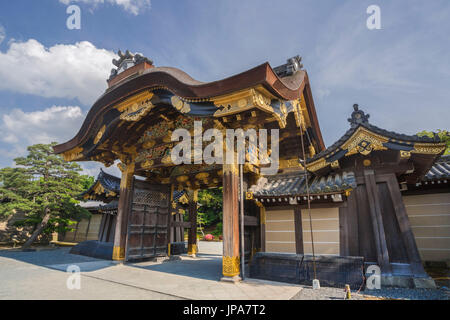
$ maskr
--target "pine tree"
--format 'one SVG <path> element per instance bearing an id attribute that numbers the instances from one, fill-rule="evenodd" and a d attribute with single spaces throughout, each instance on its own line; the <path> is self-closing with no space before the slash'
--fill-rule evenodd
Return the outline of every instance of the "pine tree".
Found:
<path id="1" fill-rule="evenodd" d="M 79 220 L 90 215 L 88 211 L 80 207 L 76 198 L 93 179 L 87 176 L 80 175 L 81 167 L 77 164 L 64 161 L 62 157 L 54 154 L 52 148 L 56 143 L 49 144 L 38 144 L 27 147 L 28 155 L 14 159 L 16 167 L 0 169 L 0 196 L 3 200 L 0 204 L 0 218 L 19 212 L 26 213 L 26 219 L 21 222 L 22 225 L 30 225 L 35 228 L 31 236 L 24 244 L 24 248 L 28 247 L 42 234 L 49 234 L 55 231 L 67 230 L 72 220 Z"/>

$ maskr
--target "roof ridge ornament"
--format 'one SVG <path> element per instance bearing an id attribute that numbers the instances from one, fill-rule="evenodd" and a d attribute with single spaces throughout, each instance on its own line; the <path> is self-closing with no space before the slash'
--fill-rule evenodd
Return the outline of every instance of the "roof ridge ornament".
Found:
<path id="1" fill-rule="evenodd" d="M 276 74 L 280 77 L 284 77 L 293 75 L 296 71 L 300 70 L 303 68 L 303 64 L 301 62 L 302 58 L 299 54 L 297 56 L 287 59 L 287 63 L 274 68 L 273 69 Z"/>
<path id="2" fill-rule="evenodd" d="M 351 115 L 351 118 L 348 119 L 349 123 L 350 122 L 352 129 L 360 124 L 368 124 L 369 122 L 368 120 L 370 116 L 369 114 L 365 114 L 365 112 L 361 110 L 359 110 L 359 108 L 358 104 L 354 104 L 353 106 L 354 110 Z"/>
<path id="3" fill-rule="evenodd" d="M 116 76 L 123 71 L 129 68 L 142 63 L 145 62 L 153 66 L 153 61 L 144 56 L 140 53 L 132 53 L 128 50 L 124 53 L 119 49 L 117 53 L 120 59 L 113 59 L 112 64 L 118 68 L 112 68 L 109 80 L 113 79 Z"/>

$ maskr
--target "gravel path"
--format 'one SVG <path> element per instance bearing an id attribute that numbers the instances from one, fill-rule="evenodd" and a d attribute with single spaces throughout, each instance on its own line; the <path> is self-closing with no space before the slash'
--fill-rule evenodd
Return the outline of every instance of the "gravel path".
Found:
<path id="1" fill-rule="evenodd" d="M 393 288 L 387 288 L 380 290 L 368 290 L 358 293 L 352 291 L 352 300 L 362 300 L 385 299 L 396 299 L 419 300 L 450 300 L 450 291 L 445 289 L 439 289 L 435 290 L 429 289 L 415 289 Z M 302 290 L 290 300 L 345 300 L 345 294 L 344 289 L 337 288 L 323 287 L 317 290 L 313 290 L 312 287 L 304 286 Z"/>

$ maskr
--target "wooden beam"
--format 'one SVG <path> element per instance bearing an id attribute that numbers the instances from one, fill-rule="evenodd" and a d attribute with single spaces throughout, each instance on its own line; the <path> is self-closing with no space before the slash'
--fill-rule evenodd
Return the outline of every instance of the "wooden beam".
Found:
<path id="1" fill-rule="evenodd" d="M 301 209 L 299 205 L 294 206 L 294 217 L 295 235 L 296 253 L 298 254 L 302 254 L 304 253 L 303 242 L 303 237 L 302 218 Z"/>
<path id="2" fill-rule="evenodd" d="M 381 269 L 382 273 L 388 274 L 392 274 L 392 273 L 387 246 L 380 205 L 379 198 L 374 172 L 373 170 L 364 170 L 364 177 L 368 199 L 369 205 L 369 211 L 371 216 L 372 224 L 374 235 L 377 254 L 377 261 Z"/>
<path id="3" fill-rule="evenodd" d="M 397 180 L 394 174 L 392 174 L 387 182 L 387 185 L 391 195 L 394 208 L 399 227 L 401 232 L 401 236 L 405 245 L 409 262 L 414 275 L 427 275 L 423 267 L 420 256 L 411 227 L 409 220 Z"/>
<path id="4" fill-rule="evenodd" d="M 265 238 L 266 232 L 266 215 L 265 208 L 262 204 L 260 207 L 260 242 L 261 240 L 260 246 L 261 246 L 260 250 L 261 252 L 265 252 L 266 250 L 266 242 Z"/>
<path id="5" fill-rule="evenodd" d="M 121 261 L 125 259 L 125 255 L 126 243 L 128 227 L 128 218 L 130 214 L 133 194 L 134 174 L 134 163 L 129 163 L 126 167 L 122 174 L 120 186 L 120 194 L 119 198 L 118 209 L 115 232 L 114 239 L 113 255 L 112 259 L 114 260 Z"/>
<path id="6" fill-rule="evenodd" d="M 189 214 L 190 228 L 188 232 L 188 255 L 192 255 L 194 256 L 196 255 L 198 251 L 197 244 L 197 201 L 193 200 L 189 201 Z"/>
<path id="7" fill-rule="evenodd" d="M 239 236 L 239 202 L 238 204 L 239 189 L 238 166 L 235 161 L 233 164 L 224 164 L 223 167 L 223 273 L 224 277 L 223 280 L 232 279 L 238 280 L 240 272 L 240 259 Z"/>

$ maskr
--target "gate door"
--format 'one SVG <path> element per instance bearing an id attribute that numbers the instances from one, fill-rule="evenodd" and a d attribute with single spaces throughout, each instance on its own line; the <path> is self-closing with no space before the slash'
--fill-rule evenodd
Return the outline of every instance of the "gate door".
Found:
<path id="1" fill-rule="evenodd" d="M 128 225 L 126 259 L 127 261 L 136 260 L 147 259 L 166 255 L 168 247 L 169 214 L 170 187 L 165 185 L 151 185 L 143 181 L 135 180 L 131 209 Z"/>

